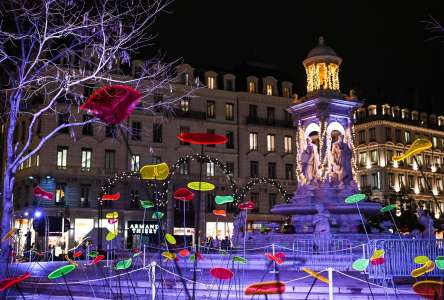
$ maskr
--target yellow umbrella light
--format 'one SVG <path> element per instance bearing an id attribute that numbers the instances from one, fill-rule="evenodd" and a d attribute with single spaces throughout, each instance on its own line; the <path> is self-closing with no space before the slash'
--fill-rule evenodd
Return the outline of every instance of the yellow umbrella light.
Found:
<path id="1" fill-rule="evenodd" d="M 111 241 L 116 238 L 117 234 L 115 232 L 111 231 L 109 231 L 106 236 L 106 240 L 109 241 Z"/>
<path id="2" fill-rule="evenodd" d="M 169 168 L 167 164 L 165 163 L 159 163 L 161 164 L 156 164 L 146 165 L 141 168 L 140 171 L 141 178 L 147 180 L 164 180 L 168 177 L 169 173 Z"/>
<path id="3" fill-rule="evenodd" d="M 395 156 L 391 159 L 396 162 L 400 161 L 417 154 L 421 152 L 431 148 L 432 144 L 428 139 L 420 138 L 414 141 L 409 149 L 403 154 L 399 156 Z"/>
<path id="4" fill-rule="evenodd" d="M 112 212 L 106 214 L 106 219 L 117 219 L 118 217 L 118 212 L 116 211 Z"/>
<path id="5" fill-rule="evenodd" d="M 199 182 L 197 181 L 195 182 L 189 182 L 187 185 L 188 188 L 194 190 L 199 191 L 210 191 L 215 189 L 215 185 L 211 183 L 202 181 L 203 182 Z"/>

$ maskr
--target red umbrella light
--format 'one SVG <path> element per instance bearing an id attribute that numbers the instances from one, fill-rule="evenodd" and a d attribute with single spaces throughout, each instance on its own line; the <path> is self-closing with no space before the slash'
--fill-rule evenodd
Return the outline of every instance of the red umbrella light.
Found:
<path id="1" fill-rule="evenodd" d="M 228 139 L 225 135 L 220 135 L 212 133 L 190 133 L 182 132 L 184 133 L 180 133 L 177 137 L 180 141 L 185 142 L 192 144 L 208 145 L 225 144 L 227 143 Z"/>
<path id="2" fill-rule="evenodd" d="M 213 268 L 210 270 L 210 274 L 215 278 L 221 280 L 229 280 L 234 276 L 233 272 L 229 269 L 221 267 L 215 267 L 217 268 Z"/>
<path id="3" fill-rule="evenodd" d="M 176 190 L 174 194 L 174 198 L 177 200 L 184 201 L 189 201 L 193 200 L 195 194 L 186 188 L 180 188 Z"/>

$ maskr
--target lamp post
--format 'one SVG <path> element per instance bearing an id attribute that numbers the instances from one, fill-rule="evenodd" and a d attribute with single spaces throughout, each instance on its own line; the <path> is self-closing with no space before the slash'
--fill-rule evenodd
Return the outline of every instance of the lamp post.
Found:
<path id="1" fill-rule="evenodd" d="M 45 214 L 40 210 L 36 210 L 34 213 L 34 219 L 39 219 L 43 216 L 45 220 L 45 225 L 44 244 L 44 255 L 46 261 L 47 250 L 48 248 L 48 242 L 49 224 L 49 220 L 47 215 Z"/>

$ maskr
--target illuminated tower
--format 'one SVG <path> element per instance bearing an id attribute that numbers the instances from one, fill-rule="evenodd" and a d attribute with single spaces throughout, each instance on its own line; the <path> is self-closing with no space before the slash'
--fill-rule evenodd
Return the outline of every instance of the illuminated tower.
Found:
<path id="1" fill-rule="evenodd" d="M 324 39 L 321 35 L 319 39 L 318 45 L 309 52 L 307 57 L 303 62 L 307 76 L 307 96 L 318 94 L 323 91 L 340 94 L 339 69 L 342 59 L 336 55 L 336 52 L 330 47 L 324 44 Z"/>

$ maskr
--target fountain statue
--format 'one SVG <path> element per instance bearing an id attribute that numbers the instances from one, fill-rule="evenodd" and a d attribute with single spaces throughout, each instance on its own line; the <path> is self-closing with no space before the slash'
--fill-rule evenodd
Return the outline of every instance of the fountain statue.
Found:
<path id="1" fill-rule="evenodd" d="M 325 208 L 323 204 L 324 203 L 318 203 L 315 205 L 316 211 L 317 209 L 317 214 L 313 216 L 313 221 L 312 221 L 314 228 L 314 240 L 317 241 L 322 241 L 329 240 L 331 237 L 330 224 L 330 214 Z"/>
<path id="2" fill-rule="evenodd" d="M 343 141 L 344 136 L 339 134 L 338 139 L 332 146 L 330 162 L 331 162 L 331 174 L 333 182 L 339 185 L 350 185 L 353 179 L 351 161 L 353 153 L 349 144 Z"/>
<path id="3" fill-rule="evenodd" d="M 301 157 L 302 172 L 307 183 L 312 183 L 319 178 L 319 168 L 320 164 L 317 146 L 313 144 L 311 138 L 307 138 L 307 145 L 304 151 L 302 152 Z"/>

